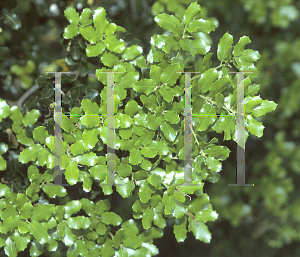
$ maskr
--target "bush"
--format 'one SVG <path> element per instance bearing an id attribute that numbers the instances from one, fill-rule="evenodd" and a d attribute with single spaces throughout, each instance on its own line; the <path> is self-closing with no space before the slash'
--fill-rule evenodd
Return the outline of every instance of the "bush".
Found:
<path id="1" fill-rule="evenodd" d="M 251 42 L 248 36 L 241 37 L 233 47 L 233 36 L 226 32 L 219 41 L 217 55 L 220 64 L 212 68 L 211 39 L 208 34 L 216 29 L 218 21 L 204 17 L 199 4 L 192 2 L 184 12 L 179 8 L 175 16 L 164 13 L 157 14 L 154 20 L 165 33 L 153 35 L 150 40 L 151 48 L 148 54 L 133 41 L 125 42 L 126 29 L 108 21 L 103 6 L 93 10 L 85 7 L 80 14 L 72 7 L 66 8 L 64 13 L 69 23 L 63 31 L 62 44 L 67 53 L 65 59 L 56 62 L 63 71 L 74 71 L 77 77 L 61 74 L 62 102 L 54 102 L 53 82 L 55 77 L 52 73 L 36 78 L 36 90 L 21 108 L 10 106 L 2 99 L 0 103 L 2 141 L 1 146 L 0 169 L 6 172 L 1 185 L 1 244 L 7 256 L 16 256 L 28 247 L 31 256 L 38 256 L 44 253 L 54 257 L 57 249 L 68 256 L 111 256 L 153 256 L 160 253 L 152 240 L 163 236 L 163 230 L 167 225 L 172 226 L 177 242 L 183 242 L 191 231 L 197 240 L 209 243 L 212 237 L 205 222 L 217 220 L 218 214 L 213 209 L 208 195 L 202 191 L 206 182 L 217 183 L 220 177 L 221 162 L 227 159 L 230 152 L 227 147 L 219 145 L 216 138 L 209 140 L 208 132 L 224 133 L 224 140 L 236 141 L 237 91 L 237 75 L 228 71 L 253 71 L 245 74 L 245 142 L 249 133 L 262 138 L 264 126 L 254 119 L 274 110 L 277 106 L 273 101 L 263 100 L 258 96 L 259 86 L 250 81 L 259 74 L 254 64 L 260 57 L 258 51 L 243 48 Z M 202 74 L 192 76 L 192 112 L 198 114 L 192 121 L 191 131 L 193 148 L 192 152 L 190 186 L 182 185 L 187 182 L 183 164 L 187 161 L 184 142 L 187 138 L 184 120 L 185 106 L 185 75 L 176 71 L 196 71 Z M 66 187 L 52 184 L 55 177 L 56 149 L 59 138 L 55 142 L 54 123 L 62 128 L 61 163 Z M 19 77 L 25 90 L 31 86 L 31 75 L 35 72 L 35 61 L 28 61 L 23 65 L 12 65 L 9 71 Z M 109 90 L 114 83 L 114 134 L 106 130 L 113 123 L 104 115 L 112 112 Z M 115 161 L 108 150 L 114 138 Z M 116 71 L 113 82 L 105 72 Z M 11 17 L 18 23 L 17 17 L 7 12 L 7 17 Z M 109 171 L 114 164 L 115 168 L 114 177 Z M 7 47 L 2 46 L 2 53 L 7 55 Z M 17 30 L 17 24 L 6 22 Z"/>

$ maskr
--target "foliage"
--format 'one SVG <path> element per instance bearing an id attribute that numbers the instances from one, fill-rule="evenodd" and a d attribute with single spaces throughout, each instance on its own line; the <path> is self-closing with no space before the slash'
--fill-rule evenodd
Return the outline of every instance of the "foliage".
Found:
<path id="1" fill-rule="evenodd" d="M 7 172 L 7 177 L 16 178 L 16 182 L 11 188 L 1 183 L 1 243 L 7 256 L 16 256 L 30 244 L 30 255 L 39 255 L 44 252 L 53 252 L 57 250 L 59 241 L 68 247 L 67 256 L 89 255 L 100 256 L 153 256 L 159 252 L 152 240 L 163 236 L 163 230 L 169 221 L 173 223 L 173 230 L 177 243 L 186 240 L 188 230 L 199 240 L 209 244 L 212 237 L 205 222 L 217 220 L 218 215 L 211 205 L 209 195 L 203 192 L 203 186 L 208 182 L 216 183 L 220 180 L 221 162 L 228 158 L 230 150 L 226 147 L 218 145 L 216 137 L 208 141 L 208 132 L 224 133 L 224 140 L 236 140 L 235 118 L 219 117 L 217 113 L 236 114 L 236 76 L 229 72 L 229 68 L 239 71 L 253 71 L 245 74 L 245 85 L 246 141 L 250 133 L 262 138 L 264 126 L 256 118 L 274 110 L 277 106 L 273 101 L 263 100 L 257 95 L 260 86 L 250 81 L 259 74 L 254 64 L 260 57 L 258 51 L 243 48 L 251 42 L 248 36 L 240 37 L 233 46 L 233 36 L 227 32 L 219 40 L 216 56 L 219 63 L 213 67 L 210 32 L 215 30 L 218 24 L 215 19 L 206 19 L 199 4 L 192 2 L 187 9 L 174 8 L 175 15 L 163 13 L 163 3 L 157 2 L 152 11 L 156 12 L 154 20 L 164 33 L 152 35 L 150 42 L 150 51 L 146 54 L 142 47 L 132 42 L 127 42 L 122 38 L 126 30 L 107 19 L 105 10 L 102 6 L 93 10 L 86 8 L 79 14 L 73 7 L 66 8 L 64 14 L 69 23 L 64 30 L 62 44 L 68 54 L 60 66 L 64 70 L 78 70 L 78 79 L 62 74 L 62 113 L 78 114 L 106 114 L 106 74 L 102 71 L 118 71 L 123 73 L 115 74 L 115 110 L 116 182 L 124 185 L 116 187 L 116 191 L 123 199 L 130 198 L 132 202 L 126 210 L 129 214 L 112 207 L 114 191 L 112 187 L 104 186 L 106 175 L 106 117 L 63 117 L 62 167 L 66 182 L 79 188 L 86 197 L 70 201 L 68 190 L 59 185 L 48 186 L 53 180 L 54 140 L 54 117 L 47 119 L 43 109 L 53 110 L 53 75 L 41 76 L 35 80 L 40 89 L 23 105 L 22 113 L 16 106 L 10 107 L 4 100 L 0 101 L 1 130 L 6 132 L 10 144 L 1 143 L 0 169 Z M 184 134 L 184 75 L 174 71 L 190 70 L 191 65 L 202 74 L 193 76 L 193 113 L 217 115 L 213 117 L 197 117 L 193 119 L 193 183 L 201 186 L 177 186 L 183 184 Z M 35 64 L 27 60 L 26 65 L 11 65 L 10 71 L 21 79 L 34 71 Z M 89 73 L 94 73 L 102 86 L 96 86 Z M 61 198 L 59 205 L 54 201 L 56 196 Z M 7 47 L 2 47 L 3 53 L 7 53 Z M 22 88 L 31 87 L 28 82 Z"/>

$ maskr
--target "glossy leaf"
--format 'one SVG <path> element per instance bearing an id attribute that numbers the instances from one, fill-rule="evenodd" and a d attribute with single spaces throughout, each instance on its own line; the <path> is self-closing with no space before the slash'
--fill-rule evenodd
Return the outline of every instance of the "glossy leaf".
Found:
<path id="1" fill-rule="evenodd" d="M 128 61 L 129 60 L 131 60 L 135 58 L 143 53 L 143 51 L 142 47 L 135 45 L 134 45 L 130 47 L 125 49 L 123 56 L 124 59 Z"/>
<path id="2" fill-rule="evenodd" d="M 70 162 L 67 167 L 67 168 L 65 172 L 65 177 L 69 184 L 73 185 L 77 183 L 79 178 L 79 170 L 77 164 L 73 162 Z"/>
<path id="3" fill-rule="evenodd" d="M 110 225 L 117 226 L 121 224 L 122 220 L 120 216 L 113 212 L 104 212 L 101 216 L 101 222 L 103 222 L 105 224 Z"/>
<path id="4" fill-rule="evenodd" d="M 99 42 L 95 45 L 91 45 L 93 44 L 88 45 L 86 49 L 86 53 L 87 57 L 96 57 L 100 55 L 104 52 L 105 48 L 105 45 L 101 42 Z"/>
<path id="5" fill-rule="evenodd" d="M 28 163 L 30 161 L 35 161 L 38 157 L 39 151 L 41 150 L 42 146 L 38 144 L 35 144 L 23 150 L 20 154 L 18 158 L 19 161 L 23 163 Z"/>
<path id="6" fill-rule="evenodd" d="M 34 124 L 38 119 L 40 115 L 40 112 L 37 110 L 34 109 L 32 110 L 25 115 L 22 121 L 24 126 L 26 127 L 27 126 L 31 124 Z"/>
<path id="7" fill-rule="evenodd" d="M 155 18 L 154 16 L 154 21 L 162 28 L 171 32 L 178 36 L 180 36 L 183 32 L 183 24 L 173 15 L 169 15 L 165 13 L 161 14 L 158 14 Z"/>
<path id="8" fill-rule="evenodd" d="M 248 36 L 244 36 L 240 38 L 238 43 L 234 46 L 233 50 L 233 54 L 234 56 L 238 56 L 241 55 L 244 50 L 245 45 L 250 44 L 251 42 L 251 41 Z"/>
<path id="9" fill-rule="evenodd" d="M 179 242 L 184 242 L 187 237 L 187 219 L 188 218 L 184 217 L 180 219 L 176 219 L 175 222 L 173 230 L 175 237 L 178 243 Z"/>
<path id="10" fill-rule="evenodd" d="M 183 17 L 183 21 L 185 25 L 191 24 L 190 23 L 199 12 L 200 14 L 201 9 L 199 5 L 195 2 L 194 2 L 190 4 L 186 10 L 184 15 Z"/>
<path id="11" fill-rule="evenodd" d="M 202 32 L 208 34 L 216 29 L 216 25 L 212 22 L 207 20 L 199 19 L 200 20 L 191 21 L 193 22 L 189 23 L 186 29 L 189 32 Z"/>
<path id="12" fill-rule="evenodd" d="M 68 7 L 64 12 L 65 16 L 71 24 L 72 23 L 76 23 L 76 25 L 79 21 L 79 15 L 73 7 Z"/>
<path id="13" fill-rule="evenodd" d="M 233 43 L 233 39 L 232 35 L 230 35 L 227 31 L 222 37 L 219 42 L 217 52 L 217 56 L 220 61 L 224 61 L 227 57 L 228 50 L 229 51 L 231 51 L 231 48 Z"/>
<path id="14" fill-rule="evenodd" d="M 191 219 L 191 217 L 189 217 L 189 221 L 188 230 L 189 232 L 193 232 L 194 235 L 196 239 L 202 241 L 206 243 L 209 243 L 211 239 L 211 234 L 208 229 L 206 225 L 202 222 L 197 222 Z"/>
<path id="15" fill-rule="evenodd" d="M 248 131 L 252 134 L 258 136 L 256 137 L 261 137 L 263 135 L 263 131 L 264 127 L 261 122 L 256 121 L 251 115 L 247 115 L 249 116 L 246 116 L 246 123 L 245 125 Z"/>

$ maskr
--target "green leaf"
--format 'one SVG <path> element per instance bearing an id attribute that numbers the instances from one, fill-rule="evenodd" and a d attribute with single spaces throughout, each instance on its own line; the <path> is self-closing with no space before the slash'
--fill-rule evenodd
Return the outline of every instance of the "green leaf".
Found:
<path id="1" fill-rule="evenodd" d="M 211 234 L 208 229 L 206 225 L 202 222 L 199 222 L 199 223 L 191 219 L 193 218 L 189 217 L 189 222 L 188 231 L 193 233 L 196 239 L 202 241 L 206 243 L 209 243 L 211 239 Z"/>
<path id="2" fill-rule="evenodd" d="M 94 26 L 99 32 L 102 35 L 105 31 L 106 28 L 108 24 L 108 22 L 106 18 L 106 10 L 102 7 L 98 7 L 94 12 L 93 18 Z"/>
<path id="3" fill-rule="evenodd" d="M 138 109 L 138 103 L 136 101 L 132 100 L 130 100 L 126 105 L 125 109 L 125 113 L 132 117 L 137 113 Z"/>
<path id="4" fill-rule="evenodd" d="M 178 124 L 180 120 L 180 119 L 178 114 L 171 110 L 167 110 L 164 114 L 164 116 L 163 116 L 166 121 L 172 124 Z"/>
<path id="5" fill-rule="evenodd" d="M 118 27 L 115 23 L 109 23 L 106 29 L 105 30 L 105 35 L 108 36 L 112 35 L 113 34 L 117 31 Z"/>
<path id="6" fill-rule="evenodd" d="M 88 128 L 92 128 L 99 127 L 100 123 L 100 117 L 98 116 L 84 116 L 80 118 L 81 123 L 87 127 Z"/>
<path id="7" fill-rule="evenodd" d="M 65 172 L 65 177 L 69 184 L 73 185 L 77 183 L 79 178 L 79 170 L 77 164 L 73 162 L 70 162 L 67 167 L 67 168 Z"/>
<path id="8" fill-rule="evenodd" d="M 181 75 L 182 74 L 178 72 L 183 70 L 178 62 L 174 64 L 170 65 L 162 72 L 160 79 L 162 83 L 169 83 L 171 85 L 175 84 L 177 80 Z M 175 72 L 177 71 L 178 73 Z"/>
<path id="9" fill-rule="evenodd" d="M 198 131 L 204 131 L 208 129 L 208 127 L 214 123 L 216 119 L 216 117 L 210 115 L 216 115 L 216 107 L 212 105 L 208 104 L 204 104 L 202 109 L 200 111 L 201 116 L 199 116 L 197 117 L 199 121 L 198 125 L 196 129 Z"/>
<path id="10" fill-rule="evenodd" d="M 167 194 L 167 191 L 165 191 L 162 199 L 162 203 L 164 204 L 165 208 L 165 214 L 168 215 L 172 214 L 172 210 L 173 210 L 175 206 L 174 195 L 171 196 Z"/>
<path id="11" fill-rule="evenodd" d="M 116 39 L 118 38 L 114 35 L 112 35 L 104 39 L 104 44 L 105 44 L 107 49 L 112 52 L 118 53 L 122 53 L 125 49 L 125 44 L 124 40 L 120 39 Z"/>
<path id="12" fill-rule="evenodd" d="M 174 141 L 176 137 L 178 132 L 173 129 L 170 125 L 170 124 L 165 121 L 164 120 L 161 124 L 160 128 L 164 134 L 164 135 L 168 140 L 172 142 Z"/>
<path id="13" fill-rule="evenodd" d="M 141 238 L 137 236 L 132 236 L 134 237 L 129 237 L 124 240 L 123 242 L 123 246 L 126 247 L 134 249 L 136 249 L 141 246 L 142 242 L 143 242 Z M 139 255 L 136 256 L 144 256 L 139 254 Z"/>
<path id="14" fill-rule="evenodd" d="M 198 197 L 192 201 L 188 207 L 188 211 L 195 214 L 203 210 L 203 207 L 210 202 L 208 195 L 205 192 L 204 194 L 199 197 Z"/>
<path id="15" fill-rule="evenodd" d="M 149 208 L 148 207 L 144 213 L 143 212 L 142 220 L 142 224 L 144 229 L 148 229 L 151 228 L 152 220 L 153 222 L 154 214 L 153 209 Z"/>
<path id="16" fill-rule="evenodd" d="M 155 81 L 151 79 L 142 79 L 142 80 L 135 82 L 132 86 L 135 91 L 139 93 L 143 93 L 147 95 L 147 96 L 153 92 L 156 86 Z"/>
<path id="17" fill-rule="evenodd" d="M 133 165 L 139 165 L 137 164 L 141 163 L 142 160 L 141 151 L 138 149 L 135 148 L 130 151 L 129 163 Z"/>
<path id="18" fill-rule="evenodd" d="M 80 19 L 79 19 L 81 26 L 86 26 L 91 24 L 92 22 L 92 20 L 90 18 L 91 13 L 91 9 L 87 8 L 84 8 L 80 16 Z"/>
<path id="19" fill-rule="evenodd" d="M 2 12 L 4 16 L 4 23 L 10 26 L 12 29 L 17 30 L 21 28 L 21 21 L 19 17 L 14 13 L 10 11 L 4 10 L 6 11 L 2 11 Z"/>
<path id="20" fill-rule="evenodd" d="M 90 42 L 90 43 L 95 44 L 101 40 L 102 39 L 100 35 L 98 34 L 97 33 L 94 28 L 91 25 L 86 27 L 81 27 L 79 30 L 83 38 Z"/>
<path id="21" fill-rule="evenodd" d="M 102 54 L 105 49 L 105 45 L 101 42 L 99 42 L 95 45 L 89 44 L 86 49 L 86 53 L 87 57 L 96 57 Z"/>
<path id="22" fill-rule="evenodd" d="M 215 221 L 217 219 L 218 215 L 216 212 L 217 211 L 209 210 L 205 210 L 201 211 L 197 213 L 196 214 L 195 219 L 200 222 Z"/>
<path id="23" fill-rule="evenodd" d="M 77 217 L 72 217 L 68 218 L 66 222 L 68 226 L 72 229 L 78 229 L 76 230 L 82 229 L 86 229 L 91 226 L 91 222 L 88 217 L 80 216 L 75 216 Z"/>
<path id="24" fill-rule="evenodd" d="M 3 119 L 9 116 L 11 112 L 11 108 L 10 110 L 8 103 L 7 105 L 6 101 L 2 100 L 0 100 L 0 123 L 2 120 Z"/>
<path id="25" fill-rule="evenodd" d="M 163 97 L 164 100 L 168 102 L 168 103 L 173 101 L 174 95 L 175 95 L 174 92 L 173 88 L 169 88 L 168 86 L 164 86 L 158 89 L 159 94 Z"/>
<path id="26" fill-rule="evenodd" d="M 11 109 L 10 119 L 14 122 L 12 123 L 19 125 L 19 126 L 23 124 L 22 123 L 23 116 L 20 110 L 17 106 L 12 106 Z M 1 108 L 0 111 L 1 113 Z"/>
<path id="27" fill-rule="evenodd" d="M 37 141 L 42 144 L 45 144 L 46 140 L 46 139 L 49 135 L 48 132 L 44 126 L 38 126 L 40 127 L 36 127 L 33 131 L 33 138 L 36 142 Z"/>
<path id="28" fill-rule="evenodd" d="M 187 218 L 188 217 L 184 216 L 180 219 L 175 219 L 175 223 L 173 229 L 174 234 L 177 241 L 178 242 L 184 242 L 187 237 L 187 227 L 186 229 L 187 222 Z"/>
<path id="29" fill-rule="evenodd" d="M 28 138 L 25 133 L 25 130 L 22 130 L 21 133 L 17 134 L 17 136 L 16 136 L 19 143 L 23 144 L 27 146 L 29 146 L 33 144 L 35 142 L 31 139 L 33 138 Z"/>
<path id="30" fill-rule="evenodd" d="M 220 40 L 218 45 L 217 56 L 220 61 L 223 62 L 227 57 L 228 52 L 232 50 L 231 49 L 233 43 L 233 39 L 232 35 L 230 35 L 227 31 Z"/>
<path id="31" fill-rule="evenodd" d="M 99 159 L 99 157 L 93 152 L 89 152 L 89 153 L 82 155 L 76 156 L 75 159 L 78 163 L 84 165 L 89 166 L 93 166 L 93 165 L 98 163 Z"/>
<path id="32" fill-rule="evenodd" d="M 214 68 L 212 68 L 207 70 L 203 73 L 202 73 L 200 78 L 199 83 L 198 83 L 201 89 L 201 93 L 205 93 L 209 90 L 210 90 L 212 84 L 218 77 L 218 73 L 216 69 Z"/>
<path id="33" fill-rule="evenodd" d="M 73 23 L 69 24 L 64 30 L 63 37 L 66 39 L 71 39 L 79 34 L 79 29 L 77 24 Z"/>
<path id="34" fill-rule="evenodd" d="M 64 116 L 62 118 L 62 126 L 61 126 L 63 130 L 69 133 L 70 133 L 76 130 L 74 123 L 68 118 L 68 117 Z"/>
<path id="35" fill-rule="evenodd" d="M 227 147 L 223 146 L 213 146 L 209 148 L 203 150 L 204 153 L 210 157 L 215 157 L 213 158 L 224 160 L 228 158 L 230 153 L 230 151 Z"/>
<path id="36" fill-rule="evenodd" d="M 63 197 L 67 195 L 66 189 L 63 187 L 59 185 L 48 184 L 42 187 L 42 188 L 44 192 L 49 196 L 47 197 L 54 198 L 57 196 L 60 197 Z"/>
<path id="37" fill-rule="evenodd" d="M 40 115 L 40 112 L 38 110 L 34 109 L 29 112 L 27 113 L 26 114 L 22 121 L 24 126 L 26 127 L 27 126 L 31 124 L 34 124 L 38 119 Z"/>
<path id="38" fill-rule="evenodd" d="M 252 112 L 253 116 L 257 117 L 265 115 L 267 113 L 271 112 L 275 110 L 278 104 L 274 103 L 273 101 L 263 100 L 262 101 L 261 105 L 255 108 L 254 108 Z"/>
<path id="39" fill-rule="evenodd" d="M 117 64 L 118 62 L 119 64 L 119 58 L 115 55 L 114 54 L 105 52 L 102 57 L 101 60 L 104 65 L 110 67 L 110 68 Z"/>
<path id="40" fill-rule="evenodd" d="M 28 163 L 30 161 L 35 161 L 38 157 L 39 151 L 41 150 L 42 146 L 38 144 L 33 144 L 33 145 L 23 150 L 20 154 L 18 158 L 18 160 L 22 163 Z"/>
<path id="41" fill-rule="evenodd" d="M 71 24 L 72 23 L 76 23 L 76 25 L 79 21 L 79 15 L 73 7 L 69 7 L 67 8 L 66 8 L 64 12 L 65 16 Z"/>
<path id="42" fill-rule="evenodd" d="M 248 36 L 244 36 L 240 38 L 238 43 L 234 46 L 233 50 L 233 54 L 234 56 L 238 56 L 241 55 L 244 50 L 245 45 L 250 44 L 251 42 L 251 41 Z"/>
<path id="43" fill-rule="evenodd" d="M 7 237 L 5 241 L 5 245 L 4 250 L 7 256 L 12 257 L 17 257 L 18 250 L 16 245 L 14 241 L 9 237 Z"/>
<path id="44" fill-rule="evenodd" d="M 259 97 L 261 96 L 255 96 L 253 97 L 247 96 L 244 101 L 245 105 L 244 104 L 245 108 L 245 113 L 247 114 L 251 114 L 254 108 L 258 106 L 260 106 L 260 105 L 262 101 L 263 100 Z"/>
<path id="45" fill-rule="evenodd" d="M 256 61 L 261 57 L 258 51 L 255 51 L 251 49 L 247 49 L 246 51 L 245 49 L 239 57 L 236 57 L 236 60 L 238 64 L 242 65 L 243 62 L 254 62 Z"/>
<path id="46" fill-rule="evenodd" d="M 261 137 L 263 135 L 263 131 L 264 127 L 261 122 L 256 121 L 251 115 L 248 115 L 246 118 L 246 123 L 245 125 L 248 131 L 252 134 L 258 136 L 256 137 Z"/>
<path id="47" fill-rule="evenodd" d="M 122 164 L 118 166 L 117 166 L 116 170 L 117 174 L 121 177 L 126 177 L 130 176 L 130 175 L 132 171 L 132 166 L 131 166 L 128 164 Z"/>
<path id="48" fill-rule="evenodd" d="M 30 225 L 30 232 L 34 237 L 38 243 L 42 244 L 42 245 L 48 242 L 48 235 L 47 230 L 44 224 L 36 221 L 34 220 L 33 220 L 29 223 Z"/>
<path id="49" fill-rule="evenodd" d="M 143 48 L 137 45 L 132 45 L 134 46 L 130 46 L 130 47 L 125 49 L 123 56 L 124 59 L 128 61 L 128 60 L 132 60 L 143 53 Z"/>
<path id="50" fill-rule="evenodd" d="M 142 95 L 141 94 L 140 99 L 143 104 L 143 106 L 153 112 L 158 106 L 157 99 L 158 98 L 154 96 L 156 95 L 151 94 L 153 95 L 148 96 L 148 97 L 144 95 Z"/>
<path id="51" fill-rule="evenodd" d="M 5 161 L 1 155 L 0 156 L 0 170 L 5 170 L 7 166 L 6 163 L 6 159 Z"/>
<path id="52" fill-rule="evenodd" d="M 141 187 L 139 189 L 139 196 L 140 200 L 142 203 L 146 203 L 151 199 L 152 195 L 155 191 L 155 187 L 151 186 L 148 181 L 144 181 L 146 182 L 142 183 Z"/>
<path id="53" fill-rule="evenodd" d="M 40 221 L 48 221 L 50 217 L 51 217 L 54 212 L 54 206 L 53 204 L 47 205 L 39 205 L 34 208 L 32 213 L 31 220 Z"/>
<path id="54" fill-rule="evenodd" d="M 119 194 L 124 198 L 127 198 L 132 195 L 133 190 L 135 189 L 135 184 L 128 178 L 124 178 L 126 179 L 116 179 L 116 183 L 119 184 L 121 184 L 121 186 L 116 186 L 116 189 Z"/>
<path id="55" fill-rule="evenodd" d="M 154 16 L 154 21 L 161 27 L 165 30 L 167 30 L 173 33 L 177 36 L 178 36 L 182 35 L 183 31 L 183 24 L 173 15 L 169 15 L 165 13 L 161 14 L 158 14 L 155 18 Z"/>
<path id="56" fill-rule="evenodd" d="M 120 216 L 113 212 L 104 212 L 101 216 L 101 222 L 105 223 L 104 224 L 116 226 L 120 225 L 122 222 L 122 220 Z"/>
<path id="57" fill-rule="evenodd" d="M 133 121 L 131 117 L 129 115 L 125 114 L 123 114 L 119 112 L 116 116 L 115 114 L 115 128 L 128 128 L 132 125 Z"/>
<path id="58" fill-rule="evenodd" d="M 92 177 L 101 181 L 106 179 L 107 173 L 107 169 L 106 165 L 97 165 L 95 166 L 90 168 L 89 171 Z"/>
<path id="59" fill-rule="evenodd" d="M 81 106 L 83 110 L 86 114 L 100 114 L 100 109 L 97 103 L 93 102 L 89 99 L 82 99 Z"/>
<path id="60" fill-rule="evenodd" d="M 196 3 L 198 2 L 194 2 L 190 4 L 186 10 L 185 13 L 183 17 L 183 21 L 185 25 L 189 25 L 190 23 L 201 10 L 200 6 Z"/>
<path id="61" fill-rule="evenodd" d="M 191 21 L 193 22 L 189 23 L 186 29 L 187 31 L 192 33 L 193 32 L 202 32 L 206 34 L 208 34 L 216 29 L 216 26 L 212 21 L 200 19 L 199 20 Z"/>

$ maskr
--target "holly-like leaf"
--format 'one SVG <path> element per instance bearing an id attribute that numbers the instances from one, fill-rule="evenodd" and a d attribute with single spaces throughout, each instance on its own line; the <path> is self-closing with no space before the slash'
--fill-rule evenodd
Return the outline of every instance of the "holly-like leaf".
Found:
<path id="1" fill-rule="evenodd" d="M 132 60 L 143 53 L 143 51 L 142 47 L 135 45 L 131 46 L 130 47 L 125 49 L 123 56 L 124 59 L 128 61 L 128 60 Z"/>
<path id="2" fill-rule="evenodd" d="M 156 86 L 155 81 L 151 79 L 142 79 L 142 80 L 135 82 L 132 86 L 135 91 L 139 93 L 143 93 L 147 95 L 147 96 L 153 92 Z"/>
<path id="3" fill-rule="evenodd" d="M 216 25 L 212 22 L 208 20 L 198 19 L 200 20 L 191 21 L 193 22 L 189 23 L 186 29 L 187 31 L 192 33 L 193 32 L 202 32 L 206 34 L 208 34 L 216 29 Z"/>
<path id="4" fill-rule="evenodd" d="M 70 23 L 74 23 L 76 24 L 78 23 L 80 18 L 79 19 L 79 15 L 73 7 L 69 7 L 67 8 L 66 8 L 64 12 L 65 16 L 68 20 Z"/>
<path id="5" fill-rule="evenodd" d="M 187 227 L 186 229 L 187 223 L 187 217 L 185 216 L 180 219 L 175 219 L 175 223 L 173 229 L 174 234 L 177 241 L 178 242 L 184 242 L 187 237 Z"/>
<path id="6" fill-rule="evenodd" d="M 172 142 L 174 141 L 176 137 L 178 132 L 173 129 L 168 122 L 164 121 L 162 121 L 160 128 L 164 134 L 164 135 L 168 140 Z"/>
<path id="7" fill-rule="evenodd" d="M 26 114 L 22 121 L 24 126 L 26 127 L 27 126 L 35 123 L 38 119 L 40 115 L 40 112 L 38 110 L 34 109 L 29 112 L 27 113 Z"/>
<path id="8" fill-rule="evenodd" d="M 104 33 L 106 28 L 108 24 L 108 22 L 106 18 L 106 10 L 102 7 L 100 7 L 96 9 L 93 16 L 94 27 L 96 28 L 101 35 Z"/>
<path id="9" fill-rule="evenodd" d="M 120 225 L 122 222 L 122 218 L 120 216 L 113 212 L 104 212 L 101 216 L 101 222 L 105 223 L 104 224 L 116 226 Z"/>
<path id="10" fill-rule="evenodd" d="M 153 220 L 154 216 L 154 214 L 153 209 L 149 208 L 147 208 L 142 217 L 142 224 L 144 229 L 148 229 L 151 228 L 151 224 Z"/>
<path id="11" fill-rule="evenodd" d="M 231 51 L 231 48 L 233 43 L 233 39 L 232 35 L 230 35 L 227 31 L 220 40 L 219 44 L 218 45 L 217 56 L 220 61 L 224 61 L 227 57 L 228 50 L 229 51 Z"/>
<path id="12" fill-rule="evenodd" d="M 247 115 L 249 116 L 246 116 L 246 123 L 245 125 L 248 131 L 252 134 L 258 136 L 256 137 L 261 137 L 263 135 L 263 131 L 264 127 L 261 122 L 256 121 L 251 115 Z"/>
<path id="13" fill-rule="evenodd" d="M 274 103 L 273 101 L 263 100 L 262 99 L 261 105 L 255 108 L 254 108 L 252 112 L 253 116 L 257 117 L 265 115 L 265 114 L 275 110 L 278 104 Z"/>
<path id="14" fill-rule="evenodd" d="M 198 6 L 197 2 L 194 2 L 190 4 L 186 10 L 184 15 L 183 17 L 183 21 L 185 25 L 189 25 L 190 23 L 199 12 L 200 14 L 201 9 L 199 5 Z"/>
<path id="15" fill-rule="evenodd" d="M 19 161 L 23 163 L 28 163 L 30 161 L 35 161 L 38 157 L 39 151 L 41 150 L 42 146 L 38 144 L 34 144 L 29 147 L 23 150 L 20 154 L 18 158 Z"/>
<path id="16" fill-rule="evenodd" d="M 245 45 L 250 44 L 251 42 L 251 41 L 248 36 L 244 36 L 240 38 L 238 43 L 234 46 L 233 50 L 233 54 L 234 56 L 238 56 L 241 55 L 244 50 Z"/>
<path id="17" fill-rule="evenodd" d="M 193 232 L 194 235 L 196 239 L 202 241 L 206 243 L 209 243 L 211 239 L 211 234 L 208 229 L 206 225 L 202 222 L 198 222 L 194 221 L 191 217 L 189 217 L 189 221 L 188 230 L 189 232 Z"/>
<path id="18" fill-rule="evenodd" d="M 154 19 L 155 22 L 161 27 L 165 30 L 167 30 L 173 33 L 177 36 L 180 36 L 183 32 L 183 25 L 174 15 L 170 15 L 165 13 L 161 14 L 158 14 Z"/>
<path id="19" fill-rule="evenodd" d="M 105 45 L 101 42 L 99 42 L 95 45 L 91 45 L 93 44 L 88 45 L 86 49 L 86 53 L 87 57 L 96 57 L 102 54 L 105 49 Z"/>
<path id="20" fill-rule="evenodd" d="M 77 164 L 73 162 L 70 162 L 67 167 L 67 168 L 65 172 L 65 177 L 69 184 L 73 185 L 77 183 L 79 178 L 79 170 Z"/>

